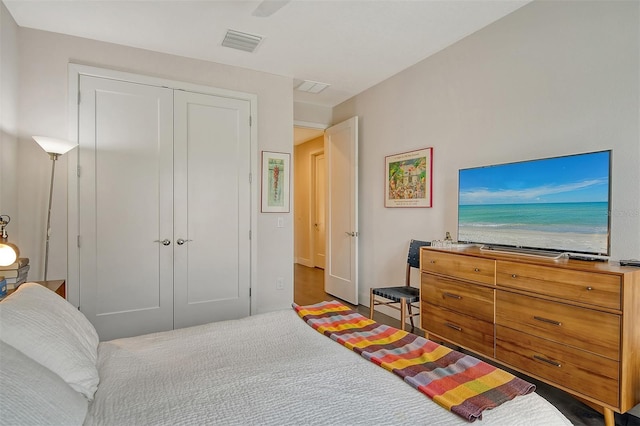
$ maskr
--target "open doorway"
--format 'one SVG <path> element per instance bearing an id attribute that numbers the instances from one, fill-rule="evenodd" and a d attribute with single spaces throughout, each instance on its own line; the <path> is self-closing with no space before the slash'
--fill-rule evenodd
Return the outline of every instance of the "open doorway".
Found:
<path id="1" fill-rule="evenodd" d="M 323 300 L 331 300 L 331 296 L 324 292 L 324 252 L 322 248 L 326 246 L 324 224 L 324 193 L 326 177 L 324 173 L 324 129 L 311 128 L 294 126 L 293 180 L 294 244 L 294 302 L 303 305 L 316 303 Z M 322 210 L 322 216 L 318 215 L 318 210 Z M 317 254 L 322 251 L 322 255 Z"/>
<path id="2" fill-rule="evenodd" d="M 325 263 L 325 189 L 326 181 L 324 155 L 324 129 L 301 127 L 295 126 L 294 131 L 294 153 L 293 157 L 294 165 L 293 175 L 294 185 L 293 201 L 294 207 L 294 262 L 307 267 L 324 269 Z"/>
<path id="3" fill-rule="evenodd" d="M 324 268 L 324 291 L 352 304 L 358 305 L 358 191 L 357 178 L 358 116 L 349 119 L 325 129 L 322 136 L 294 146 L 294 263 L 316 269 Z"/>

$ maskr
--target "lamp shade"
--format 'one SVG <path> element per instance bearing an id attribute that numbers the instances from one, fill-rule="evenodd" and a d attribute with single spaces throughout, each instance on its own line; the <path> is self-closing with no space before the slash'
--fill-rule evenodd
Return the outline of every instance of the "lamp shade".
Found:
<path id="1" fill-rule="evenodd" d="M 78 143 L 66 140 L 53 138 L 42 136 L 33 136 L 33 138 L 44 151 L 50 154 L 55 154 L 62 155 L 66 153 L 75 147 Z"/>
<path id="2" fill-rule="evenodd" d="M 10 243 L 4 242 L 0 242 L 0 266 L 7 266 L 11 265 L 15 263 L 19 255 L 19 251 L 17 247 Z"/>

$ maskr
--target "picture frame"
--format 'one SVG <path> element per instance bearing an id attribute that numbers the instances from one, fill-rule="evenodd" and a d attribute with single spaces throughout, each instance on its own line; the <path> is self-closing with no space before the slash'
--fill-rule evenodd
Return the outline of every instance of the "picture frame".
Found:
<path id="1" fill-rule="evenodd" d="M 385 207 L 396 208 L 412 207 L 417 208 L 432 208 L 432 182 L 433 148 L 429 147 L 417 150 L 385 156 Z"/>
<path id="2" fill-rule="evenodd" d="M 288 213 L 290 210 L 290 154 L 278 152 L 262 151 L 262 174 L 261 211 L 268 213 Z"/>

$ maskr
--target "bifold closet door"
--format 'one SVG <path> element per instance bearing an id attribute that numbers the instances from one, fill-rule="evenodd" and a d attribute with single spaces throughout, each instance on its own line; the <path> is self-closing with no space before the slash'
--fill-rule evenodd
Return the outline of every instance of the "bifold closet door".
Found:
<path id="1" fill-rule="evenodd" d="M 102 340 L 173 329 L 173 91 L 169 89 L 87 76 L 80 76 L 78 209 L 79 227 L 79 283 L 80 309 L 95 326 Z"/>
<path id="2" fill-rule="evenodd" d="M 250 159 L 250 101 L 195 93 L 102 78 L 81 76 L 79 118 L 79 276 L 80 308 L 95 326 L 102 340 L 173 329 L 214 321 L 244 317 L 250 314 L 250 233 L 251 214 Z"/>
<path id="3" fill-rule="evenodd" d="M 175 217 L 174 312 L 174 327 L 178 328 L 215 321 L 245 317 L 250 314 L 250 197 L 250 105 L 249 101 L 181 91 L 176 91 L 174 97 L 174 140 L 175 170 L 174 213 Z"/>

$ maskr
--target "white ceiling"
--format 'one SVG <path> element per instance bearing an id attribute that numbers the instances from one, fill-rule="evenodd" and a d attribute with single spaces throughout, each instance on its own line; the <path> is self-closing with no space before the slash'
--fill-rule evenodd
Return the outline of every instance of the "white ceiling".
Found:
<path id="1" fill-rule="evenodd" d="M 526 4 L 531 0 L 287 0 L 226 0 L 127 0 L 2 0 L 19 26 L 60 33 L 257 70 L 293 78 L 294 88 L 305 79 L 331 84 L 329 88 L 318 94 L 294 92 L 294 100 L 332 107 L 418 62 Z M 220 46 L 227 28 L 263 36 L 263 41 L 253 54 Z M 282 7 L 267 17 L 253 16 L 258 7 L 268 9 Z"/>

